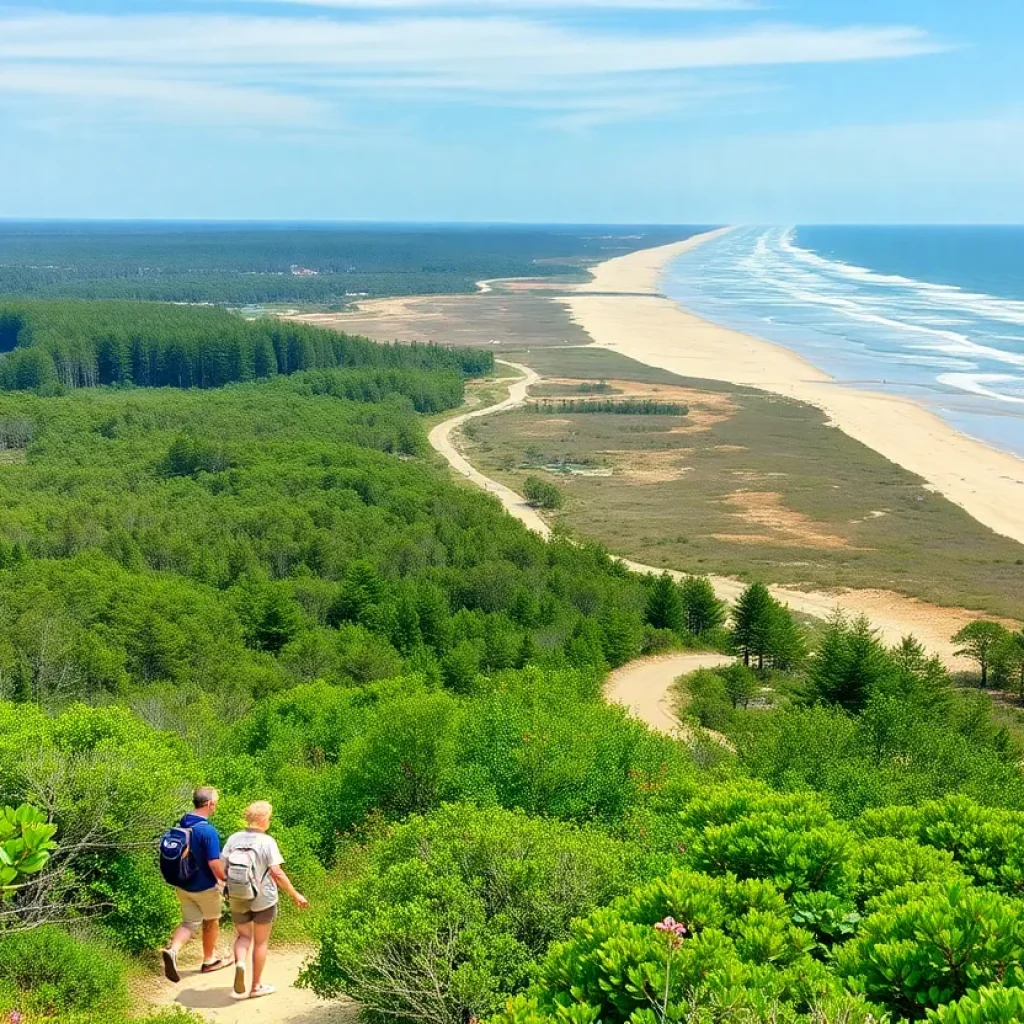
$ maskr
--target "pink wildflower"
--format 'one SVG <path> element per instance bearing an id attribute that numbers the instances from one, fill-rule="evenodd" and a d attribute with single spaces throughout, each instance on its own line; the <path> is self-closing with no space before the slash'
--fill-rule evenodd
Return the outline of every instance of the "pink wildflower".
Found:
<path id="1" fill-rule="evenodd" d="M 10 1011 L 8 1018 L 8 1024 L 22 1024 L 23 1016 L 21 1012 L 17 1009 Z"/>
<path id="2" fill-rule="evenodd" d="M 655 930 L 673 935 L 681 939 L 687 932 L 687 928 L 684 923 L 676 922 L 674 918 L 670 916 L 654 925 Z"/>

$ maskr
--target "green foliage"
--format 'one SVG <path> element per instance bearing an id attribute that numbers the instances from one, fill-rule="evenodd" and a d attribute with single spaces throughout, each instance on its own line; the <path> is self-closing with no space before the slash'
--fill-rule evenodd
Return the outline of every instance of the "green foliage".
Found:
<path id="1" fill-rule="evenodd" d="M 647 415 L 686 416 L 690 409 L 685 404 L 645 398 L 620 398 L 603 400 L 587 399 L 568 399 L 534 402 L 529 407 L 530 411 L 537 413 L 562 414 L 597 413 L 627 415 Z"/>
<path id="2" fill-rule="evenodd" d="M 656 630 L 670 630 L 678 634 L 686 628 L 683 599 L 679 589 L 669 574 L 665 573 L 655 579 L 649 590 L 644 615 L 645 621 Z"/>
<path id="3" fill-rule="evenodd" d="M 82 861 L 78 866 L 79 875 L 92 879 L 82 892 L 86 900 L 100 908 L 104 933 L 110 944 L 128 953 L 138 954 L 161 947 L 180 920 L 180 906 L 171 888 L 166 884 L 156 868 L 152 855 L 133 856 L 124 852 L 114 852 Z"/>
<path id="4" fill-rule="evenodd" d="M 702 637 L 721 627 L 726 620 L 725 604 L 717 598 L 711 581 L 705 576 L 688 575 L 684 578 L 681 585 L 681 595 L 683 600 L 686 624 L 686 628 L 695 636 Z"/>
<path id="5" fill-rule="evenodd" d="M 1024 1019 L 1024 988 L 1005 988 L 993 986 L 986 986 L 936 1010 L 928 1010 L 927 1020 L 936 1024 L 1013 1024 Z"/>
<path id="6" fill-rule="evenodd" d="M 851 831 L 832 817 L 825 802 L 815 795 L 804 793 L 785 794 L 773 792 L 758 783 L 715 788 L 706 796 L 695 799 L 680 814 L 680 836 L 687 850 L 686 859 L 700 870 L 714 874 L 728 873 L 740 878 L 769 880 L 784 893 L 827 890 L 842 897 L 851 894 L 855 883 L 853 856 L 855 841 Z"/>
<path id="7" fill-rule="evenodd" d="M 320 951 L 303 977 L 319 994 L 347 994 L 358 1001 L 367 1020 L 453 1021 L 493 1012 L 526 981 L 531 962 L 553 940 L 565 934 L 569 921 L 622 892 L 631 880 L 628 848 L 597 833 L 498 810 L 451 804 L 425 818 L 414 817 L 374 845 L 361 875 L 336 893 L 328 917 L 319 925 Z"/>
<path id="8" fill-rule="evenodd" d="M 753 660 L 759 670 L 772 666 L 782 669 L 797 667 L 806 655 L 806 645 L 801 631 L 786 607 L 774 599 L 763 584 L 755 581 L 743 591 L 732 610 L 732 642 L 743 658 L 744 665 L 750 665 Z"/>
<path id="9" fill-rule="evenodd" d="M 216 388 L 229 383 L 326 368 L 346 367 L 340 377 L 311 377 L 305 385 L 315 391 L 360 401 L 379 402 L 391 393 L 410 397 L 419 411 L 430 412 L 458 405 L 461 398 L 460 372 L 483 372 L 494 367 L 491 353 L 450 350 L 431 345 L 379 345 L 368 340 L 310 326 L 269 320 L 247 321 L 212 307 L 119 302 L 35 301 L 16 302 L 0 308 L 2 321 L 21 325 L 16 335 L 6 332 L 17 348 L 0 350 L 0 385 L 9 390 L 45 390 L 57 384 L 64 388 L 130 383 L 138 386 Z M 422 369 L 446 372 L 430 378 Z"/>
<path id="10" fill-rule="evenodd" d="M 523 485 L 523 493 L 529 503 L 535 507 L 554 510 L 562 507 L 563 501 L 562 494 L 555 485 L 536 476 L 528 476 Z"/>
<path id="11" fill-rule="evenodd" d="M 0 994 L 16 1008 L 61 1020 L 76 1012 L 116 1011 L 127 1003 L 127 989 L 124 979 L 124 963 L 115 952 L 95 942 L 76 939 L 56 928 L 48 926 L 0 937 Z"/>
<path id="12" fill-rule="evenodd" d="M 893 806 L 866 811 L 859 821 L 859 831 L 868 836 L 891 835 L 914 840 L 923 846 L 943 851 L 952 857 L 959 868 L 978 884 L 994 888 L 1015 897 L 1024 896 L 1024 813 L 986 808 L 963 796 L 951 796 L 941 801 L 932 801 L 915 807 Z"/>
<path id="13" fill-rule="evenodd" d="M 977 662 L 980 670 L 980 682 L 982 687 L 988 686 L 988 671 L 994 655 L 999 660 L 999 654 L 1005 652 L 1005 646 L 1010 634 L 1006 627 L 994 622 L 977 620 L 963 627 L 950 639 L 957 645 L 956 654 L 967 657 Z"/>
<path id="14" fill-rule="evenodd" d="M 55 224 L 26 230 L 22 224 L 0 229 L 0 293 L 102 299 L 159 300 L 178 303 L 289 303 L 344 304 L 361 295 L 420 295 L 474 292 L 480 279 L 578 274 L 580 258 L 607 259 L 609 241 L 564 230 L 490 227 L 438 228 L 306 227 L 207 225 L 191 229 L 164 225 L 90 226 Z M 644 228 L 644 242 L 619 241 L 624 252 L 632 245 L 653 245 L 678 239 L 685 232 Z M 13 316 L 6 326 L 0 319 L 0 351 L 16 342 L 19 326 Z"/>
<path id="15" fill-rule="evenodd" d="M 0 809 L 0 901 L 17 888 L 28 878 L 41 872 L 46 868 L 57 845 L 53 838 L 58 828 L 47 821 L 45 814 L 37 808 L 27 804 L 16 807 L 7 806 Z"/>
<path id="16" fill-rule="evenodd" d="M 719 731 L 727 729 L 732 723 L 734 706 L 730 698 L 725 679 L 720 672 L 708 669 L 700 669 L 683 678 L 681 684 L 689 694 L 689 700 L 684 705 L 684 711 L 687 717 L 695 719 L 702 727 Z"/>
<path id="17" fill-rule="evenodd" d="M 840 985 L 809 956 L 815 945 L 811 933 L 793 924 L 783 897 L 769 883 L 721 878 L 677 870 L 640 888 L 573 925 L 569 940 L 553 945 L 539 969 L 536 983 L 494 1019 L 505 1024 L 538 1024 L 542 1021 L 667 1022 L 726 1020 L 807 1020 L 799 1011 L 826 1001 L 843 1010 L 848 1021 L 867 1021 L 869 1007 L 843 993 Z M 669 927 L 677 921 L 686 928 L 680 938 Z"/>
<path id="18" fill-rule="evenodd" d="M 1024 980 L 1024 910 L 1019 902 L 959 882 L 946 886 L 919 885 L 894 890 L 874 902 L 877 909 L 864 920 L 857 938 L 837 954 L 837 969 L 859 991 L 903 1018 L 922 1019 L 928 1010 L 962 997 L 974 989 L 995 983 L 1018 984 Z"/>
<path id="19" fill-rule="evenodd" d="M 849 625 L 841 614 L 837 613 L 830 619 L 820 640 L 810 670 L 808 680 L 808 695 L 810 700 L 839 706 L 849 711 L 859 711 L 863 709 L 869 694 L 891 667 L 885 649 L 865 617 L 860 617 Z"/>

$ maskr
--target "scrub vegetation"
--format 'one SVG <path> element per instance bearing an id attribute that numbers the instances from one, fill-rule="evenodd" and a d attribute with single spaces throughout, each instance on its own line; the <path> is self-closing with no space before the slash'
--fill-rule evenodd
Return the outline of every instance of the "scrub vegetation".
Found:
<path id="1" fill-rule="evenodd" d="M 555 1024 L 725 1022 L 1016 1021 L 1024 994 L 1024 751 L 995 721 L 986 691 L 963 692 L 911 641 L 887 651 L 864 623 L 832 622 L 812 636 L 756 583 L 728 610 L 700 575 L 682 581 L 630 573 L 598 544 L 532 535 L 485 493 L 459 485 L 428 451 L 424 418 L 462 403 L 464 377 L 489 372 L 489 356 L 428 349 L 383 349 L 305 328 L 315 350 L 343 343 L 361 359 L 185 387 L 37 385 L 0 394 L 5 454 L 0 469 L 0 801 L 0 863 L 18 862 L 0 892 L 0 1014 L 25 1024 L 155 1024 L 188 1019 L 183 1010 L 149 1016 L 133 1004 L 126 978 L 168 938 L 177 903 L 155 868 L 155 838 L 183 812 L 192 785 L 219 788 L 218 828 L 231 832 L 247 802 L 268 798 L 289 872 L 314 905 L 304 983 L 325 996 L 352 995 L 368 1024 Z M 604 675 L 634 658 L 678 647 L 735 652 L 734 664 L 689 686 L 688 714 L 726 734 L 726 744 L 661 735 L 601 699 Z M 643 432 L 671 415 L 610 416 Z M 1010 640 L 1001 634 L 985 650 L 987 673 L 996 667 Z M 297 938 L 301 926 L 286 912 L 281 925 Z M 986 637 L 963 636 L 976 656 Z"/>
<path id="2" fill-rule="evenodd" d="M 545 476 L 564 493 L 560 523 L 584 536 L 599 540 L 615 552 L 647 564 L 820 589 L 839 586 L 891 590 L 937 604 L 976 609 L 1017 620 L 1024 618 L 1024 547 L 983 527 L 957 506 L 927 488 L 922 481 L 826 424 L 821 411 L 780 397 L 720 383 L 686 379 L 636 364 L 610 353 L 587 349 L 539 350 L 521 357 L 533 368 L 561 381 L 540 386 L 543 399 L 523 409 L 477 420 L 466 431 L 468 455 L 485 471 L 520 492 L 526 476 Z M 621 396 L 580 397 L 579 386 L 603 381 Z"/>

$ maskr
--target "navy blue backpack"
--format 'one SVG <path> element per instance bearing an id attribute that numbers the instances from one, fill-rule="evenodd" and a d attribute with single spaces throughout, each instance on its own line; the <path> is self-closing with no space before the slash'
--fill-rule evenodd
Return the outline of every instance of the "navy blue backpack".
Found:
<path id="1" fill-rule="evenodd" d="M 179 824 L 168 829 L 160 839 L 159 848 L 160 871 L 165 881 L 176 887 L 183 887 L 194 877 L 198 869 L 192 850 L 193 829 Z"/>

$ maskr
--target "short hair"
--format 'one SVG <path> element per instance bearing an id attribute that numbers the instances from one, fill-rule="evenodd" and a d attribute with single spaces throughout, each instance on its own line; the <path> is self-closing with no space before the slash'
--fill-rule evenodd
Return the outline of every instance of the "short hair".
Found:
<path id="1" fill-rule="evenodd" d="M 243 813 L 243 816 L 247 824 L 251 826 L 255 823 L 269 823 L 273 810 L 272 805 L 267 801 L 261 800 L 254 802 L 246 807 Z"/>
<path id="2" fill-rule="evenodd" d="M 218 792 L 215 788 L 209 787 L 199 787 L 194 790 L 193 797 L 193 807 L 198 810 L 205 807 L 212 803 L 216 802 L 218 798 Z"/>

